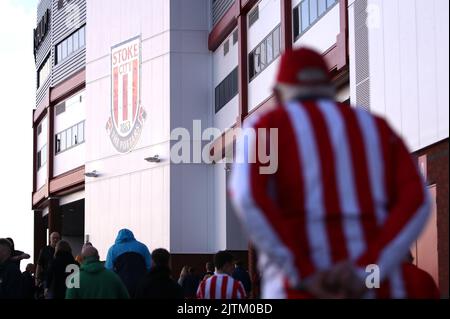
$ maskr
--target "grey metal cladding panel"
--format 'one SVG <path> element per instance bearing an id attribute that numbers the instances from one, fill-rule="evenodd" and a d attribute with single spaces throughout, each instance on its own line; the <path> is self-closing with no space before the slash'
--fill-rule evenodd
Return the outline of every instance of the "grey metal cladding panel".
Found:
<path id="1" fill-rule="evenodd" d="M 37 8 L 36 24 L 39 22 L 47 9 L 50 9 L 51 12 L 52 2 L 52 0 L 41 0 Z"/>
<path id="2" fill-rule="evenodd" d="M 52 6 L 53 20 L 52 39 L 53 45 L 56 45 L 80 27 L 86 23 L 86 0 L 73 0 L 69 2 L 71 3 L 64 2 L 64 7 L 58 10 L 58 0 L 53 0 L 53 8 Z M 78 21 L 74 24 L 71 19 L 70 8 L 75 8 L 77 13 L 76 18 Z"/>
<path id="3" fill-rule="evenodd" d="M 44 40 L 39 47 L 37 51 L 36 57 L 36 61 L 35 66 L 36 66 L 36 70 L 38 70 L 42 63 L 48 55 L 50 53 L 51 45 L 51 40 L 50 31 L 49 31 Z M 31 45 L 31 50 L 33 49 L 33 45 Z"/>
<path id="4" fill-rule="evenodd" d="M 66 59 L 59 64 L 53 67 L 52 76 L 52 86 L 56 85 L 67 78 L 75 73 L 85 67 L 85 63 L 86 49 L 84 48 Z"/>
<path id="5" fill-rule="evenodd" d="M 50 24 L 49 30 L 43 41 L 39 47 L 37 51 L 36 57 L 36 61 L 35 65 L 37 70 L 40 66 L 49 53 L 51 46 L 51 41 L 52 19 L 53 21 L 52 13 L 50 13 L 50 19 L 49 26 Z M 36 25 L 33 27 L 35 28 L 45 13 L 47 9 L 51 9 L 52 0 L 41 0 L 38 6 L 37 11 L 37 18 Z M 30 34 L 31 42 L 33 39 L 33 30 L 31 30 Z"/>
<path id="6" fill-rule="evenodd" d="M 356 104 L 360 107 L 364 108 L 368 110 L 370 109 L 370 79 L 367 79 L 357 85 L 356 94 Z"/>
<path id="7" fill-rule="evenodd" d="M 215 25 L 222 17 L 232 5 L 233 4 L 235 0 L 212 0 L 212 17 L 213 25 Z"/>
<path id="8" fill-rule="evenodd" d="M 51 77 L 49 76 L 45 83 L 39 89 L 36 93 L 36 106 L 38 106 L 41 101 L 42 101 L 46 94 L 51 83 Z"/>

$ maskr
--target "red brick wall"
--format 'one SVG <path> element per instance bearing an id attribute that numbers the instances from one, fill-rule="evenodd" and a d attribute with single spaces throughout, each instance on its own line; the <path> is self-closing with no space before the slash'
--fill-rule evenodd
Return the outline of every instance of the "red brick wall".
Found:
<path id="1" fill-rule="evenodd" d="M 449 140 L 447 139 L 414 153 L 418 157 L 426 154 L 427 183 L 430 185 L 436 184 L 437 220 L 438 244 L 439 281 L 439 284 L 442 296 L 449 297 L 449 194 L 448 190 L 449 186 L 449 182 L 448 178 L 449 174 Z"/>

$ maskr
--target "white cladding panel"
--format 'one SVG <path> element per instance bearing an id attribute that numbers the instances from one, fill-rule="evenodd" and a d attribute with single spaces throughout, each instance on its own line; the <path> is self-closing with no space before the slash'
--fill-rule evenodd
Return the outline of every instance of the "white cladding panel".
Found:
<path id="1" fill-rule="evenodd" d="M 118 231 L 123 228 L 128 228 L 133 231 L 137 239 L 148 245 L 151 250 L 158 247 L 170 248 L 169 221 L 170 168 L 168 164 L 170 128 L 169 63 L 170 39 L 168 35 L 169 29 L 169 0 L 138 0 L 126 2 L 115 0 L 87 0 L 88 22 L 87 29 L 86 106 L 86 172 L 97 170 L 100 175 L 98 178 L 86 178 L 85 223 L 86 234 L 90 234 L 90 240 L 97 245 L 103 258 L 109 247 L 113 244 Z M 143 125 L 143 129 L 135 147 L 129 153 L 121 154 L 116 151 L 105 127 L 111 115 L 111 47 L 137 36 L 141 36 L 141 104 L 147 115 Z M 157 154 L 164 160 L 158 164 L 149 163 L 143 159 Z"/>
<path id="2" fill-rule="evenodd" d="M 54 129 L 55 135 L 85 120 L 86 118 L 86 109 L 85 105 L 86 95 L 84 90 L 65 100 L 65 111 L 57 115 L 55 111 Z M 54 170 L 53 175 L 56 176 L 60 175 L 66 172 L 81 166 L 85 164 L 86 158 L 86 143 L 83 143 L 72 148 L 55 155 L 54 156 Z M 51 154 L 55 154 L 54 150 Z"/>
<path id="3" fill-rule="evenodd" d="M 281 5 L 280 0 L 261 0 L 258 4 L 259 17 L 254 24 L 248 28 L 248 51 L 250 52 L 281 22 Z"/>
<path id="4" fill-rule="evenodd" d="M 314 49 L 320 52 L 324 52 L 334 45 L 336 42 L 336 38 L 340 31 L 340 15 L 339 4 L 336 5 L 322 17 L 308 30 L 295 41 L 294 47 L 306 46 Z M 293 8 L 297 5 L 293 3 Z"/>
<path id="5" fill-rule="evenodd" d="M 256 21 L 248 30 L 248 52 L 251 52 L 268 34 L 274 30 L 277 25 L 281 23 L 281 5 L 279 0 L 263 0 L 258 3 L 259 17 Z M 272 90 L 276 74 L 278 68 L 279 58 L 277 58 L 250 82 L 248 88 L 248 105 L 249 111 L 256 107 L 265 100 L 272 94 Z"/>
<path id="6" fill-rule="evenodd" d="M 449 60 L 449 5 L 448 1 L 435 0 L 431 1 L 419 0 L 370 0 L 369 4 L 379 19 L 375 20 L 380 22 L 369 28 L 369 49 L 371 92 L 371 111 L 386 116 L 397 132 L 405 138 L 412 152 L 439 141 L 448 137 L 449 131 L 448 113 L 449 109 Z"/>
<path id="7" fill-rule="evenodd" d="M 48 133 L 48 118 L 47 116 L 42 119 L 40 123 L 41 129 L 41 131 L 37 138 L 37 147 L 36 152 L 40 151 L 47 143 Z M 45 185 L 47 177 L 47 164 L 45 164 L 37 171 L 36 176 L 36 190 L 40 189 L 41 187 Z M 48 151 L 48 145 L 47 147 L 47 153 Z"/>
<path id="8" fill-rule="evenodd" d="M 200 121 L 202 130 L 213 126 L 213 64 L 212 55 L 208 50 L 207 42 L 209 31 L 209 22 L 210 10 L 209 1 L 203 0 L 170 0 L 171 6 L 170 36 L 171 40 L 170 75 L 170 129 L 185 128 L 190 132 L 190 140 L 188 144 L 200 142 L 200 138 L 193 135 L 193 120 Z M 216 213 L 213 209 L 213 165 L 196 163 L 194 164 L 171 164 L 170 173 L 170 244 L 171 252 L 178 253 L 203 253 L 216 251 L 212 244 L 215 233 L 209 226 L 209 218 Z M 191 160 L 193 160 L 193 152 L 191 147 Z"/>
<path id="9" fill-rule="evenodd" d="M 128 227 L 135 233 L 137 239 L 148 245 L 150 249 L 164 247 L 175 253 L 201 253 L 217 251 L 213 239 L 218 233 L 209 226 L 213 209 L 213 166 L 205 164 L 174 165 L 169 162 L 170 131 L 179 127 L 192 131 L 193 120 L 200 120 L 203 129 L 213 126 L 213 86 L 212 55 L 208 50 L 207 42 L 209 30 L 209 0 L 182 0 L 138 0 L 129 2 L 105 0 L 88 0 L 88 20 L 87 41 L 87 88 L 86 128 L 87 152 L 86 171 L 98 170 L 99 178 L 86 178 L 86 232 L 104 256 L 121 228 Z M 105 128 L 111 112 L 111 87 L 110 54 L 112 46 L 139 35 L 141 36 L 142 57 L 141 76 L 141 103 L 147 114 L 142 133 L 135 147 L 129 153 L 119 154 L 113 146 Z M 161 163 L 148 163 L 144 158 L 158 154 L 162 159 Z"/>
<path id="10" fill-rule="evenodd" d="M 214 96 L 215 93 L 215 89 L 238 65 L 238 42 L 233 44 L 233 31 L 213 54 L 213 85 L 212 90 Z M 235 124 L 238 115 L 239 101 L 239 94 L 238 94 L 218 111 L 214 116 L 214 127 L 215 127 L 223 131 Z M 228 41 L 229 47 L 229 51 L 225 56 L 224 51 L 224 43 Z M 215 105 L 213 102 L 212 106 L 213 110 L 212 112 L 215 112 Z"/>

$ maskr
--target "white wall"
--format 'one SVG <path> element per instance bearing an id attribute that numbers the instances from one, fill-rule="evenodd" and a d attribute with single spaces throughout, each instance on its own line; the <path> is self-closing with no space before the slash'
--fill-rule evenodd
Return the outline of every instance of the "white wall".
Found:
<path id="1" fill-rule="evenodd" d="M 248 52 L 251 52 L 281 21 L 281 6 L 279 0 L 262 0 L 258 3 L 259 9 L 259 18 L 248 30 Z M 279 58 L 277 58 L 250 82 L 248 88 L 248 105 L 249 111 L 256 107 L 271 95 L 278 67 Z"/>
<path id="2" fill-rule="evenodd" d="M 54 130 L 55 135 L 85 120 L 86 118 L 86 110 L 85 103 L 86 95 L 84 90 L 76 94 L 69 98 L 65 101 L 65 111 L 57 116 L 55 112 Z M 57 176 L 70 170 L 81 166 L 85 164 L 86 156 L 86 144 L 82 143 L 66 151 L 64 151 L 54 156 L 54 171 L 53 175 Z M 81 96 L 81 102 L 79 101 Z"/>
<path id="3" fill-rule="evenodd" d="M 213 54 L 213 83 L 212 92 L 215 93 L 215 87 L 238 66 L 238 42 L 233 44 L 233 30 L 227 38 Z M 214 118 L 214 127 L 218 128 L 221 130 L 226 130 L 235 124 L 238 115 L 239 101 L 239 93 L 237 95 L 224 106 L 223 106 L 219 112 L 215 113 Z M 224 57 L 223 43 L 228 40 L 229 44 L 229 51 Z M 215 112 L 215 105 L 213 102 L 213 112 Z"/>
<path id="4" fill-rule="evenodd" d="M 170 69 L 170 120 L 171 130 L 181 127 L 191 132 L 191 143 L 195 142 L 192 132 L 193 120 L 200 120 L 203 129 L 213 126 L 213 82 L 212 55 L 208 50 L 209 19 L 210 15 L 209 1 L 203 0 L 170 0 L 171 15 L 170 28 L 171 46 Z M 170 177 L 170 248 L 173 253 L 201 253 L 210 252 L 215 250 L 211 243 L 215 232 L 209 226 L 208 221 L 215 212 L 212 208 L 213 202 L 213 174 L 212 165 L 202 164 L 171 164 Z"/>
<path id="5" fill-rule="evenodd" d="M 170 16 L 170 2 L 166 0 L 138 0 L 125 2 L 118 0 L 87 0 L 88 23 L 87 27 L 86 108 L 86 171 L 98 170 L 99 178 L 86 178 L 85 221 L 85 232 L 90 235 L 90 240 L 98 247 L 103 258 L 121 228 L 127 227 L 135 233 L 137 239 L 148 245 L 151 250 L 158 247 L 170 248 L 170 205 L 170 169 L 168 164 L 170 128 L 169 54 L 170 48 L 169 26 Z M 141 36 L 142 55 L 141 76 L 141 102 L 147 114 L 141 135 L 134 149 L 126 154 L 119 154 L 113 146 L 105 128 L 110 115 L 111 95 L 110 59 L 111 47 L 139 35 Z M 147 163 L 144 158 L 159 154 L 163 161 L 158 164 Z"/>
<path id="6" fill-rule="evenodd" d="M 43 148 L 43 146 L 47 144 L 48 132 L 48 118 L 47 116 L 42 119 L 40 123 L 42 126 L 41 133 L 38 135 L 37 140 L 37 147 L 36 152 L 38 152 Z M 47 164 L 45 164 L 37 171 L 36 176 L 36 190 L 40 189 L 41 187 L 45 185 L 47 178 Z M 47 146 L 47 152 L 49 151 Z"/>
<path id="7" fill-rule="evenodd" d="M 377 0 L 370 0 L 369 3 L 380 12 L 380 24 L 369 28 L 369 58 L 370 62 L 371 98 L 370 102 L 372 111 L 386 117 L 393 126 L 406 140 L 411 150 L 415 151 L 449 136 L 449 59 L 449 2 L 437 0 L 391 0 L 387 1 Z"/>
<path id="8" fill-rule="evenodd" d="M 299 38 L 295 41 L 293 46 L 296 47 L 305 46 L 313 48 L 320 52 L 324 52 L 336 43 L 336 38 L 340 31 L 340 17 L 339 4 L 337 4 L 322 17 L 308 30 Z M 297 5 L 300 1 L 293 1 L 293 8 Z"/>

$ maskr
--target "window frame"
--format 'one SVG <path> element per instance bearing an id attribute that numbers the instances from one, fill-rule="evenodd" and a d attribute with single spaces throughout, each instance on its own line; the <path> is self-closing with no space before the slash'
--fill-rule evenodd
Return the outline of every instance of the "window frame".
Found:
<path id="1" fill-rule="evenodd" d="M 54 155 L 56 156 L 83 144 L 85 141 L 85 119 L 59 132 L 54 135 L 55 140 L 55 144 Z M 83 133 L 82 135 L 83 139 L 80 139 L 80 125 L 82 125 L 82 129 Z M 74 143 L 74 130 L 76 130 L 76 134 L 77 144 Z M 68 148 L 68 136 L 70 136 L 71 145 Z M 64 146 L 62 138 L 64 135 Z M 58 136 L 59 138 L 59 144 L 58 141 Z M 70 135 L 68 133 L 70 130 Z M 59 145 L 59 150 L 58 148 Z"/>
<path id="2" fill-rule="evenodd" d="M 330 0 L 325 0 L 325 11 L 319 15 L 319 0 L 302 0 L 292 9 L 293 39 L 293 44 L 302 36 L 307 32 L 330 11 L 337 5 L 339 4 L 339 0 L 332 0 L 335 2 L 329 5 L 328 3 Z M 307 4 L 308 26 L 302 31 L 302 4 L 306 2 Z M 317 5 L 316 6 L 317 16 L 315 20 L 311 22 L 310 10 L 311 2 L 315 1 Z M 298 19 L 298 30 L 300 32 L 296 36 L 294 27 L 296 23 L 295 19 Z M 298 14 L 297 16 L 294 14 L 297 9 Z"/>
<path id="3" fill-rule="evenodd" d="M 281 28 L 281 24 L 279 24 L 267 34 L 261 42 L 256 45 L 251 52 L 248 53 L 248 84 L 252 81 L 261 73 L 273 63 L 281 54 L 281 38 L 280 34 Z M 271 37 L 272 39 L 272 44 L 271 48 L 272 54 L 272 58 L 271 62 L 267 61 L 267 51 L 262 54 L 261 50 L 264 46 L 264 50 L 267 50 L 267 46 L 266 41 Z M 256 62 L 255 58 L 259 55 L 259 64 L 260 70 L 256 71 Z M 278 35 L 278 45 L 276 45 L 275 37 L 274 36 L 277 31 Z M 278 49 L 278 54 L 275 54 L 276 50 L 275 51 L 276 46 Z M 259 48 L 260 53 L 258 55 L 257 52 Z M 264 58 L 264 61 L 261 59 Z"/>
<path id="4" fill-rule="evenodd" d="M 58 65 L 63 62 L 71 56 L 86 47 L 85 34 L 85 29 L 86 25 L 84 25 L 72 33 L 55 45 L 55 52 L 56 54 L 55 65 Z M 77 45 L 76 50 L 74 44 L 75 38 L 75 34 L 77 34 Z M 71 51 L 69 51 L 69 42 L 71 47 Z M 65 55 L 64 53 L 65 50 Z"/>

